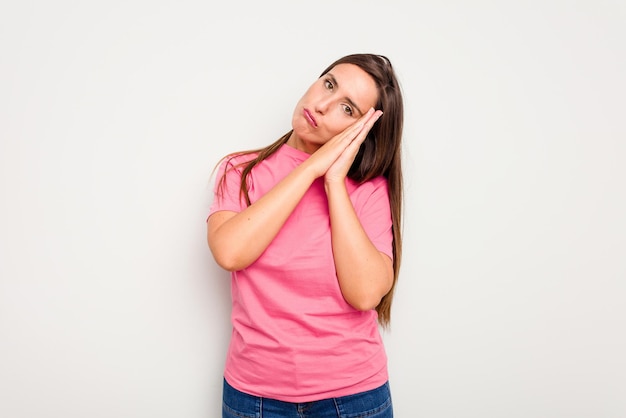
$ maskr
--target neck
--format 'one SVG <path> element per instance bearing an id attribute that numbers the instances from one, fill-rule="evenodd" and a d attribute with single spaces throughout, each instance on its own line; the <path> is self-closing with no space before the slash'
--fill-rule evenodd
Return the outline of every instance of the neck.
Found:
<path id="1" fill-rule="evenodd" d="M 316 150 L 320 148 L 320 145 L 311 143 L 304 141 L 298 136 L 293 131 L 287 141 L 288 145 L 294 148 L 309 154 L 313 154 Z"/>

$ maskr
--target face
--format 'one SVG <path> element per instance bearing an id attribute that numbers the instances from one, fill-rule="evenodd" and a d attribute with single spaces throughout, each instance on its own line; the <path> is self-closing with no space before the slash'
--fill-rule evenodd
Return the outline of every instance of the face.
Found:
<path id="1" fill-rule="evenodd" d="M 293 134 L 288 143 L 292 146 L 305 152 L 312 153 L 333 137 L 354 123 L 373 106 L 377 103 L 378 96 L 376 83 L 370 75 L 356 65 L 350 64 L 339 64 L 311 85 L 296 105 L 292 119 Z"/>

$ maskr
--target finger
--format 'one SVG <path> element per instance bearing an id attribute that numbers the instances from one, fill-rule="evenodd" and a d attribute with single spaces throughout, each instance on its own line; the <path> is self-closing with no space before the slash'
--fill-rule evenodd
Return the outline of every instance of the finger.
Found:
<path id="1" fill-rule="evenodd" d="M 361 130 L 362 129 L 367 126 L 370 121 L 374 116 L 376 112 L 372 106 L 362 117 L 358 120 L 357 125 L 361 126 Z"/>
<path id="2" fill-rule="evenodd" d="M 372 114 L 365 123 L 363 127 L 359 133 L 354 139 L 355 143 L 356 142 L 362 143 L 365 139 L 367 135 L 377 120 L 382 116 L 383 112 L 378 110 L 372 113 Z"/>
<path id="3" fill-rule="evenodd" d="M 366 135 L 367 133 L 382 113 L 381 111 L 376 111 L 371 107 L 366 113 L 353 124 L 347 127 L 343 132 L 331 139 L 327 145 L 331 146 L 332 143 L 340 144 L 344 142 L 348 143 L 348 144 L 355 140 L 364 130 Z"/>
<path id="4" fill-rule="evenodd" d="M 361 132 L 371 118 L 375 112 L 373 108 L 370 108 L 358 121 L 349 127 L 344 131 L 344 135 L 342 135 L 342 138 L 348 138 L 351 140 L 355 139 L 357 135 Z"/>
<path id="5" fill-rule="evenodd" d="M 365 122 L 365 123 L 364 127 L 368 129 L 368 131 L 381 116 L 382 116 L 383 112 L 380 110 L 373 111 L 373 109 L 371 109 L 372 111 L 371 115 L 369 117 Z"/>

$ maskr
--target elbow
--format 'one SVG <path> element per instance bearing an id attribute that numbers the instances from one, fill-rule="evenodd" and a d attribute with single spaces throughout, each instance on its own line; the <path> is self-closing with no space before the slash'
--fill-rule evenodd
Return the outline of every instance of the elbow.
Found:
<path id="1" fill-rule="evenodd" d="M 207 235 L 207 244 L 216 263 L 222 268 L 230 272 L 240 270 L 248 266 L 251 263 L 246 263 L 237 252 L 231 249 L 229 245 L 220 244 L 219 240 L 218 240 L 209 233 Z"/>
<path id="2" fill-rule="evenodd" d="M 243 269 L 249 265 L 238 259 L 238 258 L 231 254 L 226 254 L 216 251 L 212 251 L 213 257 L 216 263 L 223 269 L 231 272 Z"/>
<path id="3" fill-rule="evenodd" d="M 369 311 L 377 308 L 384 296 L 390 292 L 393 286 L 394 280 L 393 266 L 390 257 L 381 253 L 382 257 L 383 263 L 378 265 L 370 265 L 364 269 L 356 271 L 350 271 L 338 276 L 341 290 L 346 302 L 358 311 Z"/>
<path id="4" fill-rule="evenodd" d="M 247 263 L 239 257 L 236 253 L 232 251 L 228 251 L 215 245 L 210 245 L 212 244 L 211 240 L 208 240 L 209 248 L 216 263 L 223 269 L 231 272 L 235 271 L 240 270 L 247 267 L 251 263 Z"/>
<path id="5" fill-rule="evenodd" d="M 215 260 L 218 265 L 223 269 L 227 271 L 231 272 L 239 270 L 235 264 L 220 259 L 216 257 L 214 257 Z"/>
<path id="6" fill-rule="evenodd" d="M 378 303 L 374 304 L 351 304 L 352 307 L 357 310 L 363 312 L 373 310 L 378 306 Z"/>
<path id="7" fill-rule="evenodd" d="M 356 295 L 348 297 L 344 296 L 345 300 L 349 304 L 355 309 L 359 311 L 367 311 L 375 309 L 379 304 L 382 298 L 377 295 L 372 294 L 366 295 Z"/>
<path id="8" fill-rule="evenodd" d="M 367 311 L 376 309 L 381 302 L 384 296 L 390 292 L 392 288 L 393 279 L 392 277 L 388 280 L 373 281 L 368 284 L 362 283 L 358 285 L 348 286 L 343 286 L 342 291 L 345 301 L 355 309 L 359 311 Z"/>

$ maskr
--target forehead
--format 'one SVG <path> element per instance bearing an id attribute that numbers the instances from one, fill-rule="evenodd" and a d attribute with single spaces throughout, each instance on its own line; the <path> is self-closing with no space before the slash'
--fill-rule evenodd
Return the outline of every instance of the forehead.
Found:
<path id="1" fill-rule="evenodd" d="M 377 86 L 373 78 L 366 72 L 356 65 L 352 64 L 339 64 L 333 68 L 328 72 L 335 78 L 338 85 L 338 90 L 343 95 L 351 99 L 364 111 L 375 106 L 378 100 L 378 93 Z"/>

